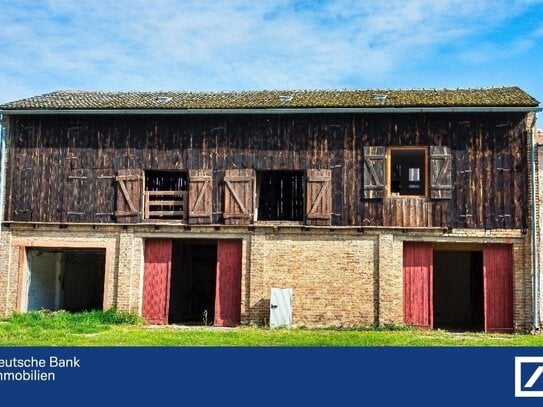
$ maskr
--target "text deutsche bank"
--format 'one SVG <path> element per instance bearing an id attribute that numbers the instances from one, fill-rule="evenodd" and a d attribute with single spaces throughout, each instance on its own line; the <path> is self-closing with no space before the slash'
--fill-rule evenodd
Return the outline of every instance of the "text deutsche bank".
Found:
<path id="1" fill-rule="evenodd" d="M 22 381 L 26 382 L 33 381 L 56 381 L 56 372 L 60 370 L 77 368 L 81 368 L 80 359 L 76 357 L 66 358 L 62 358 L 55 356 L 50 356 L 47 358 L 40 358 L 32 356 L 21 358 L 14 357 L 10 358 L 0 358 L 0 382 L 6 382 L 10 381 L 17 382 Z"/>

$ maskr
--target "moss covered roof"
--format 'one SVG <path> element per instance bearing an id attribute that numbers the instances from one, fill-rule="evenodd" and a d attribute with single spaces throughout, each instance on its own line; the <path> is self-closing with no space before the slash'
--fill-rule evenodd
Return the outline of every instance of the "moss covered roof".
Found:
<path id="1" fill-rule="evenodd" d="M 90 91 L 57 91 L 0 105 L 0 109 L 5 110 L 66 109 L 70 110 L 101 109 L 249 109 L 276 108 L 371 108 L 394 107 L 536 107 L 540 103 L 518 87 L 503 87 L 499 88 L 463 89 L 424 89 L 402 90 L 289 90 L 218 92 L 112 92 Z"/>

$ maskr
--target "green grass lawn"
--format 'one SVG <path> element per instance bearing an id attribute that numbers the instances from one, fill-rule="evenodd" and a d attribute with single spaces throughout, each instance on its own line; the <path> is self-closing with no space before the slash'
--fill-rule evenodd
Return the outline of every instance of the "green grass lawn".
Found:
<path id="1" fill-rule="evenodd" d="M 0 320 L 0 346 L 543 346 L 543 336 L 513 334 L 454 333 L 437 330 L 420 330 L 403 327 L 379 328 L 368 327 L 355 329 L 274 329 L 255 327 L 221 328 L 205 327 L 180 327 L 172 326 L 158 327 L 145 325 L 138 316 L 110 311 L 72 314 L 61 312 L 34 312 L 16 315 Z"/>

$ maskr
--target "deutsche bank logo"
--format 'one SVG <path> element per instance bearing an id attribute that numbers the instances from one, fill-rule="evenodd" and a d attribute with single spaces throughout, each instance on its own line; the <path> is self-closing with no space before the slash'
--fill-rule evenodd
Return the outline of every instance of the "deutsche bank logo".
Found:
<path id="1" fill-rule="evenodd" d="M 515 397 L 543 397 L 543 357 L 523 356 L 515 357 Z"/>

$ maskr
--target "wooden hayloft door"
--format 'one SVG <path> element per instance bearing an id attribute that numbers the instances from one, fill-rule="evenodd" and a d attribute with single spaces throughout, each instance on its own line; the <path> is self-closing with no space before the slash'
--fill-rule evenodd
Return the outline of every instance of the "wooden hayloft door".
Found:
<path id="1" fill-rule="evenodd" d="M 483 250 L 484 307 L 485 308 L 484 321 L 484 328 L 486 332 L 513 332 L 513 295 L 512 256 L 512 246 L 505 244 L 491 244 L 485 246 Z"/>
<path id="2" fill-rule="evenodd" d="M 168 324 L 169 299 L 171 275 L 172 239 L 147 239 L 145 242 L 145 254 L 143 302 L 142 313 L 147 322 L 153 324 Z"/>
<path id="3" fill-rule="evenodd" d="M 405 242 L 403 254 L 404 290 L 404 322 L 409 325 L 432 328 L 433 326 L 433 248 L 431 243 L 415 242 Z"/>

